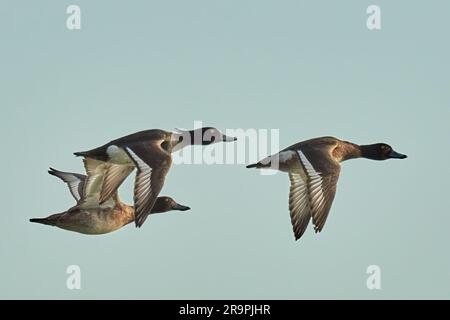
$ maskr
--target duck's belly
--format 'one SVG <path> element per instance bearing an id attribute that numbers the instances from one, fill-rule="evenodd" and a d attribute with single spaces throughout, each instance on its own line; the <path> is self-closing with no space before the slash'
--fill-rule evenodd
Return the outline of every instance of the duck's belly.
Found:
<path id="1" fill-rule="evenodd" d="M 73 211 L 65 214 L 59 219 L 55 225 L 60 228 L 67 230 L 90 235 L 110 233 L 117 230 L 130 222 L 125 212 L 109 209 L 105 210 L 101 209 L 94 210 L 83 210 Z"/>
<path id="2" fill-rule="evenodd" d="M 130 165 L 134 166 L 134 164 L 132 160 L 125 151 L 124 149 L 115 145 L 112 145 L 107 148 L 106 152 L 108 155 L 110 163 L 111 162 L 116 164 L 125 165 Z"/>

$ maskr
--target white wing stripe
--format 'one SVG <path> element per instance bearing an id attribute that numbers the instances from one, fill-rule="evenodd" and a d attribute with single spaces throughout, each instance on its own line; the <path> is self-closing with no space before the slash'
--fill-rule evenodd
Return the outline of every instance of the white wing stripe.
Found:
<path id="1" fill-rule="evenodd" d="M 152 188 L 151 187 L 151 180 L 152 168 L 148 165 L 140 158 L 128 147 L 126 149 L 130 155 L 137 164 L 139 170 L 138 175 L 136 179 L 135 190 L 135 198 L 136 212 L 139 213 L 143 209 L 143 205 L 145 206 L 148 199 L 151 193 Z"/>
<path id="2" fill-rule="evenodd" d="M 297 240 L 303 234 L 311 217 L 310 212 L 308 196 L 308 188 L 301 175 L 297 173 L 291 172 L 289 175 L 291 182 L 291 186 L 289 196 L 289 207 L 294 233 Z"/>
<path id="3" fill-rule="evenodd" d="M 307 174 L 310 180 L 310 193 L 314 208 L 318 208 L 322 204 L 324 200 L 324 196 L 322 186 L 322 179 L 321 174 L 317 172 L 309 161 L 301 150 L 298 150 L 299 157 L 304 166 L 306 170 L 306 174 Z"/>
<path id="4" fill-rule="evenodd" d="M 71 193 L 76 200 L 79 201 L 81 197 L 81 195 L 79 193 L 79 185 L 81 181 L 82 180 L 77 180 L 68 183 Z"/>
<path id="5" fill-rule="evenodd" d="M 301 150 L 299 150 L 297 151 L 299 155 L 301 160 L 305 167 L 309 176 L 310 174 L 312 178 L 319 176 L 320 177 L 319 173 L 316 172 L 312 165 L 306 157 Z"/>

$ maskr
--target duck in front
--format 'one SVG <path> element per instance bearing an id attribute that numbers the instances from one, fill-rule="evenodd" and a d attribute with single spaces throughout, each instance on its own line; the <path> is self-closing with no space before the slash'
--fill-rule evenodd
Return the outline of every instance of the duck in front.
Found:
<path id="1" fill-rule="evenodd" d="M 85 190 L 88 194 L 93 194 L 90 190 L 93 185 L 102 185 L 98 189 L 100 193 L 94 196 L 99 198 L 100 204 L 104 203 L 109 198 L 132 171 L 137 168 L 134 190 L 135 224 L 138 228 L 143 224 L 154 205 L 158 195 L 162 188 L 167 174 L 171 166 L 172 160 L 171 153 L 189 145 L 208 145 L 214 143 L 235 141 L 236 138 L 227 136 L 214 127 L 204 127 L 194 130 L 178 130 L 174 133 L 158 129 L 147 130 L 131 134 L 112 141 L 100 147 L 87 151 L 74 153 L 75 155 L 84 157 L 84 161 L 87 175 Z M 86 194 L 85 201 L 89 201 Z"/>
<path id="2" fill-rule="evenodd" d="M 273 168 L 288 173 L 290 181 L 289 209 L 296 241 L 303 235 L 311 218 L 316 232 L 320 232 L 323 228 L 334 198 L 336 190 L 336 186 L 340 172 L 340 162 L 356 158 L 364 158 L 373 160 L 404 159 L 408 157 L 395 151 L 390 146 L 384 143 L 379 143 L 367 145 L 359 145 L 332 137 L 321 137 L 300 142 L 285 149 L 254 164 L 248 165 L 247 168 Z"/>
<path id="3" fill-rule="evenodd" d="M 58 227 L 59 228 L 84 234 L 93 235 L 103 234 L 113 232 L 134 221 L 134 208 L 122 202 L 119 198 L 117 192 L 113 193 L 112 197 L 102 204 L 98 202 L 94 203 L 94 196 L 90 197 L 87 207 L 82 206 L 84 202 L 82 196 L 82 192 L 87 176 L 79 174 L 59 171 L 51 168 L 49 173 L 63 180 L 68 186 L 71 193 L 78 205 L 64 212 L 51 215 L 45 218 L 33 218 L 29 221 Z M 170 197 L 158 197 L 151 211 L 151 214 L 161 213 L 173 210 L 186 211 L 191 208 L 177 203 Z"/>

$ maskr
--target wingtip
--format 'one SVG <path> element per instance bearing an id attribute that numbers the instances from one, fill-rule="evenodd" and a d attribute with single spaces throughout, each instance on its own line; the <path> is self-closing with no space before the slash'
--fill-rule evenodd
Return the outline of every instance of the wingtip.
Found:
<path id="1" fill-rule="evenodd" d="M 147 214 L 147 216 L 143 216 L 137 217 L 135 219 L 135 224 L 136 228 L 141 228 L 144 223 L 146 220 L 148 216 Z"/>
<path id="2" fill-rule="evenodd" d="M 141 222 L 135 220 L 135 227 L 137 228 L 141 228 L 142 224 Z"/>

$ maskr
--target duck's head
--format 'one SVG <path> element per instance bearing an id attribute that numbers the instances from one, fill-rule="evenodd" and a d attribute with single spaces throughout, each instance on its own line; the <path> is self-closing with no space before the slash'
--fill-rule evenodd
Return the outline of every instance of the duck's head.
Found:
<path id="1" fill-rule="evenodd" d="M 397 159 L 403 159 L 407 158 L 407 155 L 402 154 L 395 151 L 393 149 L 390 145 L 383 143 L 375 143 L 377 144 L 365 145 L 360 146 L 361 152 L 362 157 L 374 160 L 378 160 Z"/>
<path id="2" fill-rule="evenodd" d="M 178 142 L 186 145 L 190 144 L 191 145 L 209 145 L 214 143 L 223 142 L 229 142 L 236 141 L 237 138 L 228 136 L 224 134 L 217 129 L 212 127 L 204 127 L 192 130 L 187 130 L 177 129 Z"/>
<path id="3" fill-rule="evenodd" d="M 164 196 L 160 197 L 158 197 L 152 209 L 152 213 L 160 213 L 169 211 L 174 210 L 181 211 L 185 211 L 190 210 L 190 207 L 179 204 L 176 201 L 170 197 Z"/>

